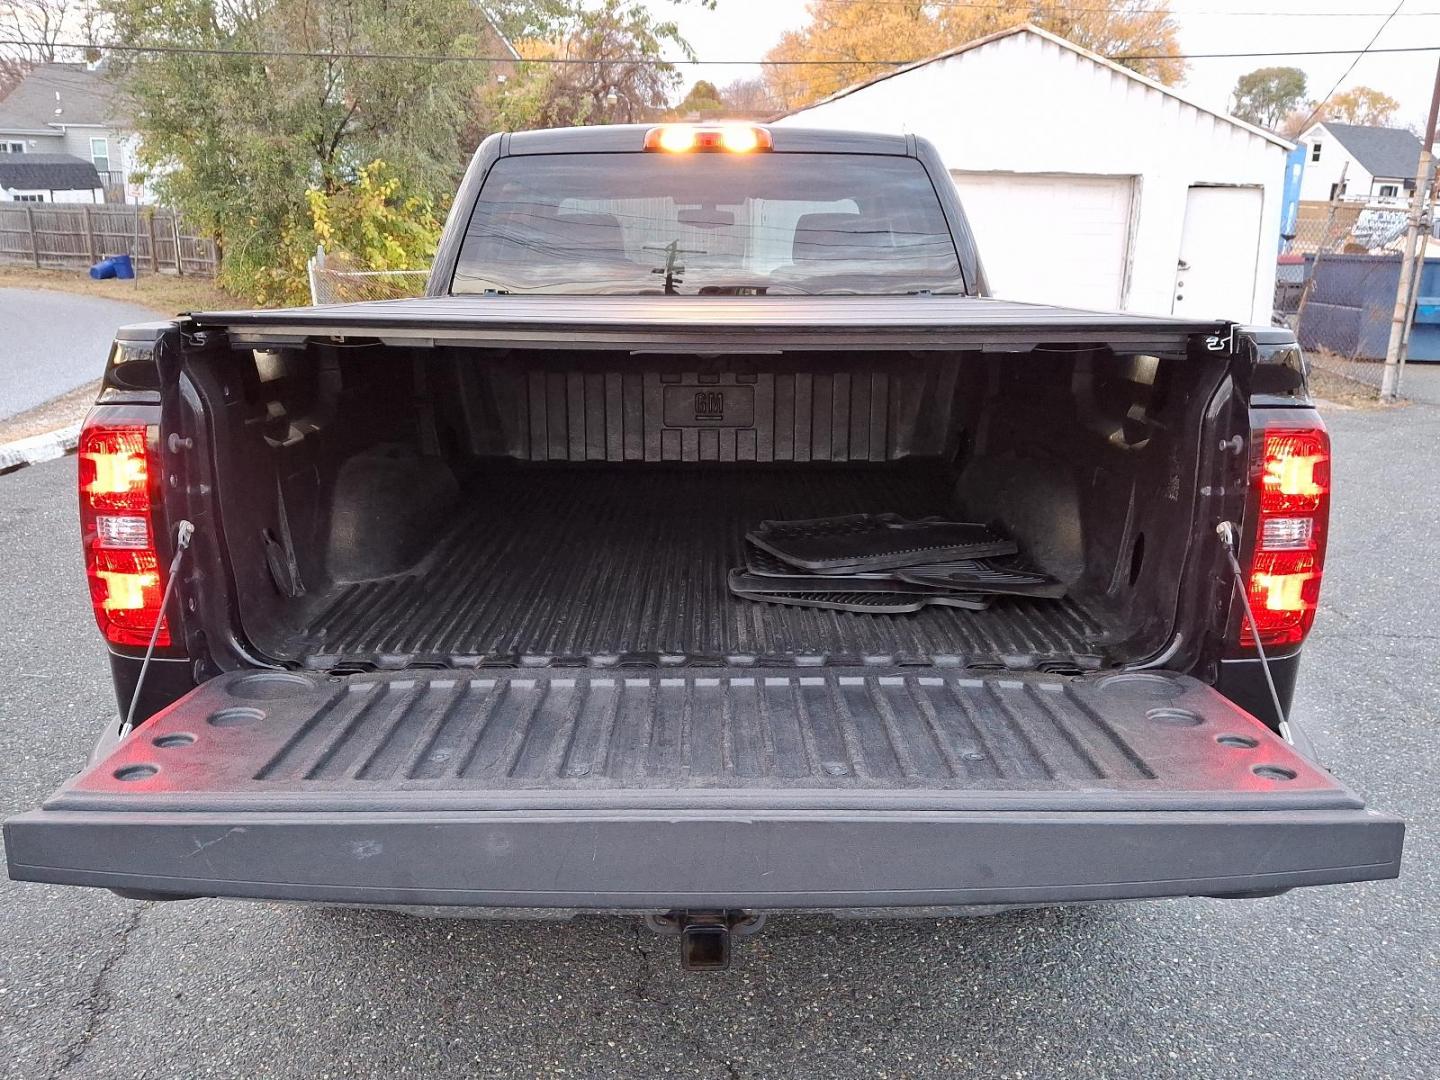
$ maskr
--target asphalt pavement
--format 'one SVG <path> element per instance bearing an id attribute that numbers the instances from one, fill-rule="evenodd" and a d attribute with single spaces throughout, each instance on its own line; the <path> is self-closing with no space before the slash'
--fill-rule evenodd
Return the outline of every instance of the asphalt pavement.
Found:
<path id="1" fill-rule="evenodd" d="M 43 290 L 0 288 L 0 387 L 0 420 L 17 414 L 100 377 L 116 328 L 129 323 L 153 321 L 159 317 L 152 309 L 112 300 Z"/>
<path id="2" fill-rule="evenodd" d="M 1306 890 L 1252 901 L 1185 900 L 1056 909 L 975 919 L 848 922 L 809 916 L 775 917 L 762 935 L 739 945 L 732 972 L 697 976 L 680 971 L 672 945 L 619 918 L 548 924 L 423 920 L 404 915 L 202 900 L 163 904 L 128 902 L 100 891 L 0 882 L 0 1076 L 32 1078 L 537 1076 L 850 1077 L 1433 1078 L 1440 1074 L 1440 902 L 1436 862 L 1440 726 L 1434 540 L 1440 533 L 1440 408 L 1416 405 L 1394 411 L 1332 411 L 1337 499 L 1322 614 L 1306 654 L 1297 712 L 1333 768 L 1377 806 L 1409 818 L 1405 870 L 1400 881 Z M 0 814 L 31 807 L 82 762 L 102 721 L 115 715 L 104 660 L 89 614 L 76 540 L 73 458 L 0 476 L 0 526 L 8 561 L 0 586 Z"/>

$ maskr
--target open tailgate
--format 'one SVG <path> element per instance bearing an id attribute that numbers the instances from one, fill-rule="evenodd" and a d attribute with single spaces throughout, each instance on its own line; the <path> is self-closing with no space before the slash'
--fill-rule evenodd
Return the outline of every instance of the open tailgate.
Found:
<path id="1" fill-rule="evenodd" d="M 1360 798 L 1216 692 L 1189 677 L 1159 673 L 972 676 L 942 669 L 728 670 L 643 672 L 547 669 L 400 672 L 342 677 L 282 672 L 234 673 L 208 682 L 128 736 L 107 758 L 73 778 L 41 807 L 3 826 L 11 878 L 156 893 L 390 904 L 596 908 L 820 908 L 1021 903 L 1181 895 L 1240 895 L 1398 875 L 1403 822 L 1365 809 Z"/>

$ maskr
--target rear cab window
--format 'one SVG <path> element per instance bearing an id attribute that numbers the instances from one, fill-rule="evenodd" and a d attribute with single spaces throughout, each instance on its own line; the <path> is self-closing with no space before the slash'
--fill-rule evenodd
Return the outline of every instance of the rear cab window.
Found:
<path id="1" fill-rule="evenodd" d="M 963 293 L 964 285 L 957 252 L 938 197 L 922 164 L 913 158 L 853 154 L 594 153 L 519 156 L 499 159 L 486 177 L 461 245 L 451 292 L 653 295 L 774 295 Z"/>

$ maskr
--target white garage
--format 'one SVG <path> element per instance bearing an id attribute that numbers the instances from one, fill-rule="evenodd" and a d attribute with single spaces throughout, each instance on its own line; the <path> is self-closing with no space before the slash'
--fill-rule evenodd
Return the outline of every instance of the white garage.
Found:
<path id="1" fill-rule="evenodd" d="M 1019 26 L 847 89 L 778 121 L 782 125 L 912 133 L 931 139 L 949 168 L 973 227 L 993 293 L 1007 298 L 1099 308 L 1270 322 L 1285 158 L 1291 144 L 1266 131 L 1192 103 L 1176 92 L 1035 27 Z"/>
<path id="2" fill-rule="evenodd" d="M 1114 309 L 1124 305 L 1134 178 L 1052 174 L 986 173 L 952 170 L 952 175 L 974 229 L 992 287 L 1010 298 L 1045 302 L 1063 294 L 1067 302 L 1086 307 Z M 1061 247 L 1052 242 L 1059 234 L 1072 240 Z M 1035 258 L 1036 251 L 1046 251 L 1046 258 Z"/>

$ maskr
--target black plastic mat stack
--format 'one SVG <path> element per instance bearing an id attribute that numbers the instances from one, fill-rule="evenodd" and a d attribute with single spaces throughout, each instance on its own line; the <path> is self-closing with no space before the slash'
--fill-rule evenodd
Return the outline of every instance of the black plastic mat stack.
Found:
<path id="1" fill-rule="evenodd" d="M 995 595 L 1059 598 L 1065 594 L 1061 583 L 1024 563 L 1014 542 L 986 525 L 933 518 L 907 519 L 895 514 L 854 514 L 817 519 L 763 522 L 747 534 L 747 566 L 730 570 L 729 587 L 733 595 L 753 601 L 877 614 L 907 614 L 931 605 L 983 611 Z"/>

